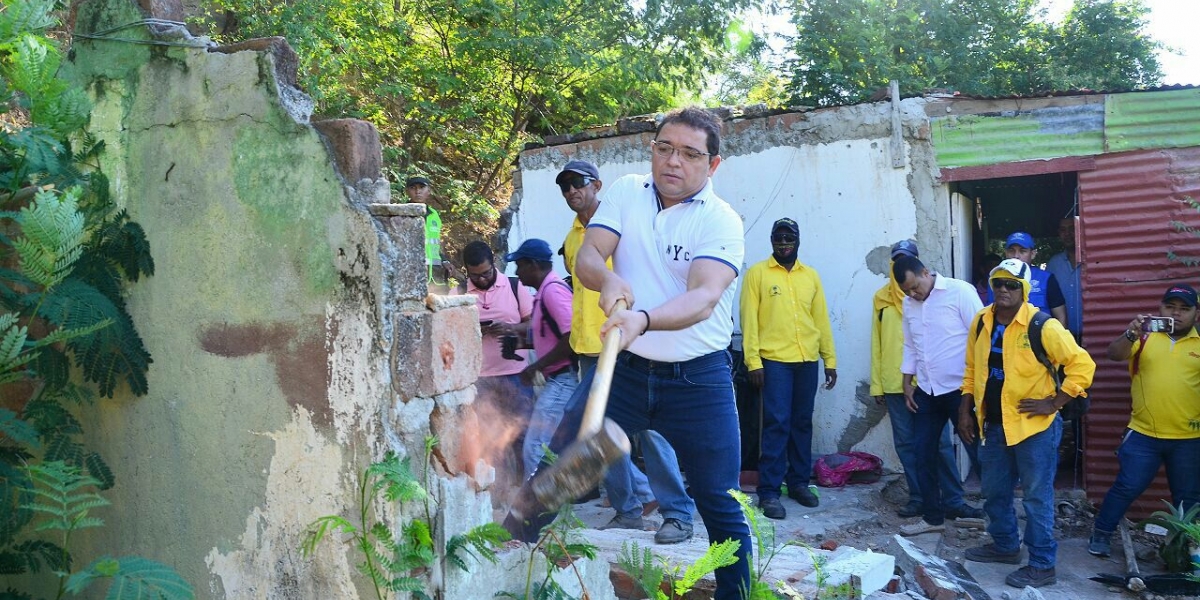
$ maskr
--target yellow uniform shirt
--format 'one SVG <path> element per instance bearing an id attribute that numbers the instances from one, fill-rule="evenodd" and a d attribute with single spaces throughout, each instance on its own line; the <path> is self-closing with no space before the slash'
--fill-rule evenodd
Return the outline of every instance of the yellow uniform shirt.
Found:
<path id="1" fill-rule="evenodd" d="M 1055 415 L 1026 415 L 1018 411 L 1019 402 L 1025 398 L 1042 399 L 1055 396 L 1055 384 L 1045 366 L 1036 359 L 1029 344 L 1028 327 L 1038 308 L 1026 301 L 1003 332 L 1003 352 L 1004 381 L 1001 393 L 1001 410 L 1006 441 L 1009 446 L 1014 446 L 1029 437 L 1049 428 Z M 1065 375 L 1061 389 L 1071 397 L 1085 396 L 1095 371 L 1095 364 L 1090 355 L 1076 344 L 1072 335 L 1055 319 L 1048 319 L 1042 327 L 1042 343 L 1051 362 L 1064 368 Z M 989 359 L 994 321 L 993 307 L 989 305 L 974 317 L 969 334 L 962 392 L 973 395 L 982 435 L 982 416 L 986 414 L 983 404 L 989 369 Z M 976 337 L 978 319 L 983 319 L 983 328 Z"/>
<path id="2" fill-rule="evenodd" d="M 1133 373 L 1133 358 L 1130 358 L 1132 411 L 1129 428 L 1147 436 L 1163 439 L 1190 439 L 1200 437 L 1200 337 L 1194 329 L 1180 340 L 1172 340 L 1166 333 L 1150 333 L 1145 341 L 1139 356 L 1137 373 Z M 1133 347 L 1134 356 L 1138 351 L 1140 342 Z"/>
<path id="3" fill-rule="evenodd" d="M 578 354 L 589 355 L 599 354 L 602 344 L 599 333 L 601 326 L 607 318 L 599 306 L 600 292 L 587 289 L 578 277 L 574 276 L 577 253 L 582 244 L 586 228 L 576 216 L 571 229 L 564 240 L 564 261 L 568 270 L 572 273 L 573 296 L 572 307 L 573 316 L 570 337 L 571 348 Z M 607 263 L 611 271 L 611 258 Z"/>
<path id="4" fill-rule="evenodd" d="M 890 304 L 875 310 L 872 316 L 872 351 L 870 389 L 870 396 L 878 396 L 903 393 L 903 378 L 900 367 L 902 362 L 904 343 L 902 321 L 902 310 Z M 881 289 L 888 290 L 891 283 Z"/>
<path id="5" fill-rule="evenodd" d="M 762 359 L 791 363 L 815 361 L 819 358 L 823 360 L 825 368 L 836 368 L 835 350 L 828 310 L 822 286 L 817 271 L 797 261 L 790 271 L 779 265 L 773 256 L 748 268 L 743 279 L 740 308 L 744 358 L 748 370 L 762 369 Z"/>

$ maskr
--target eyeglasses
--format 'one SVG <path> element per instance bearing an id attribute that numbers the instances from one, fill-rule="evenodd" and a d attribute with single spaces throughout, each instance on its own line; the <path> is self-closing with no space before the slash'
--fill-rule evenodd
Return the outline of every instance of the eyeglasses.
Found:
<path id="1" fill-rule="evenodd" d="M 1022 288 L 1022 284 L 1020 281 L 1012 279 L 993 279 L 991 282 L 991 288 L 996 289 L 1003 288 L 1012 291 L 1020 290 Z"/>
<path id="2" fill-rule="evenodd" d="M 681 157 L 687 161 L 694 163 L 712 155 L 689 147 L 676 147 L 666 142 L 655 140 L 651 140 L 653 155 L 663 159 L 670 159 L 673 154 L 678 152 Z"/>
<path id="3" fill-rule="evenodd" d="M 468 278 L 474 281 L 486 281 L 491 278 L 495 272 L 494 266 L 490 266 L 485 271 L 478 273 L 471 272 L 469 267 L 466 269 Z"/>
<path id="4" fill-rule="evenodd" d="M 796 243 L 798 240 L 798 236 L 790 234 L 775 234 L 770 237 L 772 243 L 778 243 L 783 244 Z"/>
<path id="5" fill-rule="evenodd" d="M 583 176 L 566 179 L 558 184 L 562 193 L 566 195 L 571 188 L 576 189 L 580 189 L 585 187 L 596 180 L 590 177 Z"/>

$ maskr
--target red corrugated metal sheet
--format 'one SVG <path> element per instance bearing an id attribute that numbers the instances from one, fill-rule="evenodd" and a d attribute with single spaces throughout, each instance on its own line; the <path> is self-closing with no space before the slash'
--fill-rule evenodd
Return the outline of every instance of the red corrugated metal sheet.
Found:
<path id="1" fill-rule="evenodd" d="M 1106 347 L 1126 327 L 1134 315 L 1155 312 L 1169 281 L 1182 281 L 1195 286 L 1200 285 L 1200 270 L 1167 260 L 1168 250 L 1183 256 L 1200 257 L 1200 238 L 1176 231 L 1169 223 L 1178 220 L 1200 229 L 1200 215 L 1184 201 L 1188 196 L 1200 201 L 1200 148 L 1142 151 L 1096 156 L 1096 169 L 1079 173 L 1081 231 L 1083 258 L 1086 262 L 1084 278 L 1084 345 L 1097 361 L 1097 372 L 1091 392 L 1092 406 L 1086 421 L 1085 483 L 1090 500 L 1099 503 L 1116 477 L 1118 467 L 1113 453 L 1128 421 L 1130 408 L 1129 375 L 1125 365 L 1105 358 Z M 1161 500 L 1170 498 L 1162 472 L 1154 484 L 1135 504 L 1128 516 L 1137 520 L 1163 507 Z"/>

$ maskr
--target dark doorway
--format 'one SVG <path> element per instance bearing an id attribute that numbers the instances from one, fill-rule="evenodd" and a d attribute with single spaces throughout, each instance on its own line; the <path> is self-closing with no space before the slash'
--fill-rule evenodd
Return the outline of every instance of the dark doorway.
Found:
<path id="1" fill-rule="evenodd" d="M 1075 172 L 1055 173 L 953 182 L 949 191 L 970 200 L 974 206 L 970 252 L 971 264 L 972 281 L 983 294 L 986 289 L 986 270 L 995 263 L 995 256 L 1004 257 L 1006 237 L 1015 232 L 1025 232 L 1034 237 L 1037 253 L 1033 262 L 1044 268 L 1047 261 L 1075 241 L 1059 239 L 1059 221 L 1077 216 L 1078 178 Z M 1083 422 L 1077 421 L 1065 423 L 1063 439 L 1059 453 L 1058 487 L 1083 488 Z"/>

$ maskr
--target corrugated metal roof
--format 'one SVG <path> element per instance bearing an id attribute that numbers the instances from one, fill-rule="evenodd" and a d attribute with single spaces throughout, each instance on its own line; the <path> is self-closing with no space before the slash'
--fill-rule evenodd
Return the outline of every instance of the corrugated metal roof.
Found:
<path id="1" fill-rule="evenodd" d="M 1194 88 L 1153 94 L 1120 94 L 1106 97 L 1105 108 L 1105 144 L 1107 153 L 1154 148 L 1200 146 L 1200 89 Z"/>
<path id="2" fill-rule="evenodd" d="M 1084 156 L 1102 153 L 1104 148 L 1104 106 L 1101 102 L 1073 106 L 1049 107 L 1031 111 L 1010 110 L 987 114 L 954 115 L 932 120 L 932 139 L 939 167 L 961 167 L 1073 156 Z"/>
<path id="3" fill-rule="evenodd" d="M 1200 256 L 1200 238 L 1177 232 L 1168 223 L 1177 219 L 1200 228 L 1200 215 L 1183 201 L 1184 197 L 1200 198 L 1200 148 L 1144 151 L 1096 156 L 1096 169 L 1079 173 L 1082 255 L 1086 264 L 1084 275 L 1084 345 L 1097 361 L 1097 374 L 1091 389 L 1092 407 L 1086 419 L 1085 448 L 1085 484 L 1090 500 L 1099 503 L 1116 477 L 1118 466 L 1113 454 L 1128 422 L 1130 409 L 1129 374 L 1124 364 L 1109 361 L 1105 356 L 1107 346 L 1126 327 L 1134 315 L 1154 312 L 1169 281 L 1182 280 L 1196 286 L 1200 279 L 1199 271 L 1167 260 L 1169 249 L 1183 256 Z M 1159 499 L 1170 497 L 1162 473 L 1152 486 L 1135 504 L 1128 515 L 1135 520 L 1163 507 Z"/>
<path id="4" fill-rule="evenodd" d="M 1072 96 L 1080 96 L 1110 94 L 1128 94 L 1148 92 L 1155 92 L 1186 89 L 1196 89 L 1200 87 L 1193 84 L 1165 84 L 1159 86 L 1135 89 L 1121 89 L 1099 90 L 1080 89 L 1076 90 L 1059 90 L 1027 94 L 991 96 L 959 94 L 955 93 L 952 97 L 956 99 L 995 100 L 1040 98 Z M 927 97 L 937 97 L 931 94 Z"/>

